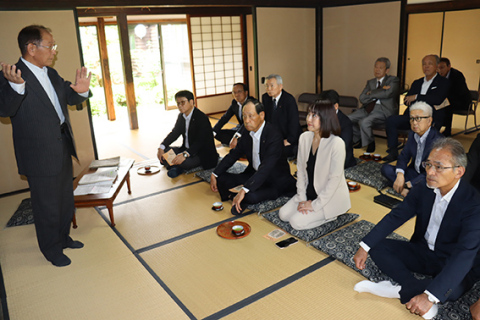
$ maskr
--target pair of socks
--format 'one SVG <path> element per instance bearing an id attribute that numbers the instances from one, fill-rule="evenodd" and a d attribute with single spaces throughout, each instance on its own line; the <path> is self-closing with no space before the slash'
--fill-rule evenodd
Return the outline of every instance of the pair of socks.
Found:
<path id="1" fill-rule="evenodd" d="M 358 292 L 367 292 L 379 296 L 389 298 L 395 298 L 400 299 L 400 294 L 401 286 L 397 285 L 393 285 L 390 281 L 382 281 L 377 283 L 365 280 L 358 283 L 354 286 L 354 290 Z M 438 310 L 438 305 L 434 304 L 427 313 L 422 316 L 425 319 L 432 319 L 437 314 Z"/>

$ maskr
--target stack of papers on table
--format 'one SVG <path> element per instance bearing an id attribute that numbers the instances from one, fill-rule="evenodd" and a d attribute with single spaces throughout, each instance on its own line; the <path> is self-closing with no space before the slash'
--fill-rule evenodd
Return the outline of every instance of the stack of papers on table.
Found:
<path id="1" fill-rule="evenodd" d="M 95 172 L 90 174 L 86 174 L 82 177 L 78 183 L 77 187 L 74 192 L 75 197 L 79 195 L 93 194 L 108 193 L 110 190 L 118 174 L 117 171 L 119 167 L 107 167 L 103 168 L 98 168 Z"/>
<path id="2" fill-rule="evenodd" d="M 105 167 L 118 167 L 118 166 L 120 162 L 120 156 L 112 158 L 99 160 L 93 160 L 89 166 L 90 169 Z"/>

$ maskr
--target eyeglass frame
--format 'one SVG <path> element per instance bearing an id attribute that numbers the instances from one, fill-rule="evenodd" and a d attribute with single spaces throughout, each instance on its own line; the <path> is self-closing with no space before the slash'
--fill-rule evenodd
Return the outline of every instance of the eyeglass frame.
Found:
<path id="1" fill-rule="evenodd" d="M 415 122 L 419 123 L 422 119 L 426 119 L 431 117 L 429 116 L 424 116 L 422 117 L 419 116 L 415 117 L 410 117 L 409 120 L 411 122 Z"/>
<path id="2" fill-rule="evenodd" d="M 462 166 L 455 165 L 457 166 L 446 167 L 438 165 L 435 165 L 427 161 L 422 161 L 421 165 L 426 171 L 430 169 L 431 168 L 433 168 L 435 172 L 440 173 L 441 173 L 446 169 L 461 167 Z M 426 167 L 428 166 L 429 168 Z"/>
<path id="3" fill-rule="evenodd" d="M 38 47 L 42 47 L 50 50 L 51 51 L 57 51 L 58 46 L 59 45 L 55 44 L 51 46 L 46 46 L 39 44 L 38 44 L 34 42 L 31 42 L 27 44 L 27 45 L 31 43 L 32 44 Z"/>

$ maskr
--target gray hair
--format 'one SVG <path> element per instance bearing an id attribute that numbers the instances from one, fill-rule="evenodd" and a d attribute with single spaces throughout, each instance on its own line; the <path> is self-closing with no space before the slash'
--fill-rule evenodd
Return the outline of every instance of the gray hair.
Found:
<path id="1" fill-rule="evenodd" d="M 430 55 L 426 55 L 422 60 L 423 63 L 423 60 L 427 57 L 434 57 L 437 65 L 440 63 L 440 57 L 438 55 L 434 54 L 428 54 Z"/>
<path id="2" fill-rule="evenodd" d="M 377 62 L 381 62 L 385 63 L 386 67 L 386 69 L 390 69 L 391 64 L 389 59 L 385 57 L 381 57 L 377 59 L 375 63 Z"/>
<path id="3" fill-rule="evenodd" d="M 460 142 L 452 138 L 448 137 L 449 138 L 441 138 L 436 140 L 432 145 L 431 151 L 436 150 L 445 149 L 449 151 L 452 155 L 452 161 L 454 166 L 460 166 L 466 168 L 467 166 L 467 157 L 464 148 Z"/>
<path id="4" fill-rule="evenodd" d="M 432 107 L 428 104 L 427 103 L 422 101 L 417 101 L 419 102 L 416 102 L 410 106 L 410 112 L 415 110 L 419 110 L 423 111 L 424 115 L 431 117 L 432 117 L 433 111 Z"/>
<path id="5" fill-rule="evenodd" d="M 283 84 L 283 81 L 281 76 L 277 74 L 271 74 L 265 78 L 267 79 L 265 80 L 269 80 L 275 78 L 278 85 L 279 84 Z"/>

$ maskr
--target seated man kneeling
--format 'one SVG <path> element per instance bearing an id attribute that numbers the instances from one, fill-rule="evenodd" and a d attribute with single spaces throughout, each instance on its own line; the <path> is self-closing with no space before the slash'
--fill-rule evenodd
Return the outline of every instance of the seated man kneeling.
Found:
<path id="1" fill-rule="evenodd" d="M 231 214 L 237 215 L 241 214 L 247 205 L 256 203 L 266 200 L 275 199 L 282 195 L 291 196 L 295 193 L 295 180 L 290 173 L 290 168 L 283 151 L 283 137 L 272 124 L 265 122 L 264 106 L 257 100 L 248 98 L 243 107 L 244 131 L 236 147 L 229 152 L 212 173 L 210 182 L 212 191 L 220 193 L 221 200 L 225 201 L 233 198 Z M 243 154 L 247 157 L 249 164 L 245 171 L 239 175 L 226 172 Z M 236 195 L 229 190 L 239 185 L 244 186 Z"/>
<path id="2" fill-rule="evenodd" d="M 465 172 L 467 160 L 464 148 L 459 142 L 451 138 L 442 138 L 435 141 L 427 160 L 421 164 L 426 168 L 426 183 L 419 183 L 414 186 L 403 202 L 386 215 L 360 242 L 360 247 L 353 259 L 357 268 L 363 270 L 369 254 L 379 269 L 400 285 L 393 285 L 389 280 L 376 283 L 366 280 L 357 284 L 354 289 L 359 292 L 368 292 L 382 297 L 399 298 L 410 312 L 428 319 L 435 317 L 438 309 L 436 304 L 456 300 L 472 287 L 480 278 L 480 195 L 467 181 L 461 179 Z M 405 241 L 385 238 L 412 218 L 415 218 L 414 232 L 409 242 Z M 430 276 L 431 278 L 417 279 L 412 272 Z"/>
<path id="3" fill-rule="evenodd" d="M 425 180 L 425 170 L 421 164 L 427 157 L 430 152 L 432 143 L 443 136 L 438 131 L 435 127 L 432 127 L 432 109 L 427 103 L 419 101 L 414 104 L 410 107 L 410 120 L 411 130 L 408 136 L 408 140 L 398 158 L 396 166 L 388 164 L 384 164 L 381 169 L 381 173 L 392 183 L 395 191 L 405 196 L 413 185 Z"/>
<path id="4" fill-rule="evenodd" d="M 314 228 L 334 219 L 339 215 L 344 213 L 350 209 L 350 197 L 344 174 L 345 144 L 339 136 L 340 132 L 340 125 L 336 115 L 334 106 L 329 100 L 321 100 L 310 106 L 308 111 L 307 120 L 308 131 L 303 133 L 300 137 L 297 158 L 297 194 L 286 204 L 280 209 L 279 214 L 280 219 L 289 222 L 294 229 L 301 230 Z"/>
<path id="5" fill-rule="evenodd" d="M 207 116 L 195 106 L 195 101 L 193 93 L 183 89 L 175 94 L 177 105 L 180 112 L 174 127 L 163 141 L 158 149 L 157 156 L 161 164 L 166 166 L 168 170 L 167 175 L 171 178 L 175 178 L 186 170 L 192 169 L 201 165 L 204 169 L 209 169 L 215 167 L 218 161 L 218 154 L 215 147 L 211 125 Z M 171 148 L 176 154 L 170 165 L 165 159 L 166 154 Z M 183 143 L 181 147 L 170 147 L 170 144 L 177 140 L 181 135 L 183 139 Z"/>

